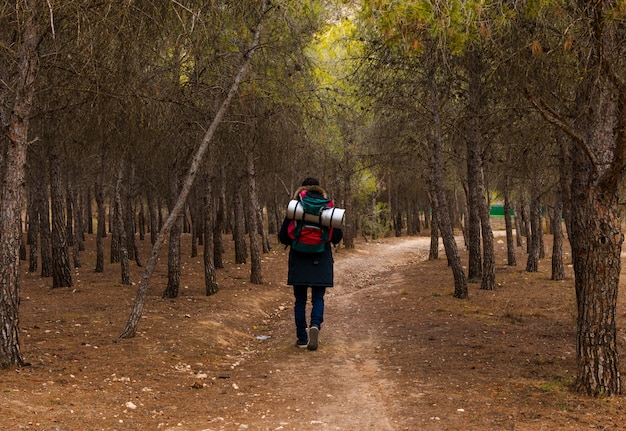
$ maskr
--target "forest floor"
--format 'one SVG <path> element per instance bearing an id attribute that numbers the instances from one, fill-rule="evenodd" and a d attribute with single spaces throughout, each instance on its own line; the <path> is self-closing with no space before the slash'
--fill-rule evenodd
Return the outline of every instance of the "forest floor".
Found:
<path id="1" fill-rule="evenodd" d="M 154 430 L 181 431 L 244 430 L 625 430 L 626 402 L 624 396 L 596 399 L 578 395 L 572 391 L 576 365 L 576 310 L 570 254 L 566 250 L 567 280 L 550 281 L 550 258 L 541 260 L 538 273 L 525 273 L 526 253 L 518 247 L 517 266 L 507 267 L 503 237 L 497 237 L 497 290 L 484 292 L 477 283 L 471 283 L 469 300 L 453 298 L 453 279 L 442 249 L 438 261 L 427 261 L 429 237 L 392 238 L 358 243 L 356 250 L 336 250 L 336 286 L 327 292 L 325 318 L 318 351 L 296 349 L 291 289 L 285 285 L 287 252 L 279 245 L 263 257 L 264 285 L 249 284 L 249 265 L 234 265 L 232 249 L 227 250 L 224 269 L 218 270 L 219 292 L 211 297 L 204 296 L 202 257 L 189 258 L 189 236 L 184 237 L 180 296 L 176 299 L 160 298 L 167 282 L 165 254 L 150 282 L 149 297 L 135 338 L 119 339 L 135 298 L 136 286 L 121 286 L 119 264 L 108 264 L 104 273 L 95 274 L 94 239 L 87 237 L 87 250 L 80 256 L 84 265 L 73 273 L 74 287 L 51 289 L 51 280 L 22 272 L 20 322 L 22 354 L 30 366 L 0 371 L 0 430 Z M 626 353 L 626 295 L 621 288 L 617 312 L 618 342 L 622 359 Z M 132 264 L 132 280 L 138 284 L 142 269 Z M 143 261 L 147 259 L 150 245 L 148 240 L 141 244 Z"/>

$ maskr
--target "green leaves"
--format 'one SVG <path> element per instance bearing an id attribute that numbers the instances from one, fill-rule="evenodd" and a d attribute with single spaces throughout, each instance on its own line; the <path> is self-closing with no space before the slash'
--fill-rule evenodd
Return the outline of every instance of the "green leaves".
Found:
<path id="1" fill-rule="evenodd" d="M 511 19 L 516 13 L 503 2 L 482 0 L 474 1 L 450 0 L 446 1 L 376 0 L 364 1 L 361 17 L 364 23 L 369 23 L 371 29 L 384 37 L 386 43 L 402 48 L 408 52 L 415 51 L 420 52 L 428 39 L 455 54 L 462 54 L 470 43 L 488 41 L 497 33 L 505 29 Z"/>

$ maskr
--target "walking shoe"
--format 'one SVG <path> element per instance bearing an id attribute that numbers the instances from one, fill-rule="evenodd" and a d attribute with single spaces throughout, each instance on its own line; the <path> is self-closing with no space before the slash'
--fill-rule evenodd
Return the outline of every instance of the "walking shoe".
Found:
<path id="1" fill-rule="evenodd" d="M 307 346 L 308 350 L 317 350 L 318 346 L 318 344 L 319 328 L 315 326 L 312 326 L 309 331 L 309 341 Z"/>
<path id="2" fill-rule="evenodd" d="M 305 341 L 297 340 L 295 346 L 298 348 L 306 348 L 308 345 L 307 341 Z"/>

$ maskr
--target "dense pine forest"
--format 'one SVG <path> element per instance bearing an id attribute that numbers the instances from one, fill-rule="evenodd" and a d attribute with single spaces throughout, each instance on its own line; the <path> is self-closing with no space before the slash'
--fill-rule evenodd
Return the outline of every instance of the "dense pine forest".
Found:
<path id="1" fill-rule="evenodd" d="M 217 0 L 81 1 L 0 0 L 0 172 L 3 184 L 0 194 L 0 366 L 22 365 L 19 334 L 20 271 L 39 272 L 52 289 L 73 286 L 72 268 L 80 268 L 85 234 L 96 238 L 95 272 L 104 272 L 105 261 L 119 263 L 119 284 L 128 285 L 130 264 L 144 268 L 135 303 L 121 338 L 133 338 L 142 313 L 147 286 L 159 256 L 167 253 L 168 281 L 162 296 L 176 299 L 180 288 L 181 234 L 192 234 L 192 253 L 204 257 L 206 296 L 219 291 L 214 273 L 222 267 L 223 237 L 232 234 L 237 262 L 250 263 L 249 283 L 264 284 L 263 263 L 295 189 L 306 176 L 316 176 L 346 213 L 342 248 L 355 248 L 355 239 L 413 235 L 428 229 L 434 245 L 441 238 L 454 282 L 454 298 L 466 300 L 470 282 L 485 290 L 497 289 L 493 229 L 489 211 L 494 203 L 503 204 L 509 264 L 536 273 L 544 234 L 553 234 L 551 279 L 564 279 L 562 244 L 568 240 L 572 251 L 577 311 L 575 391 L 592 396 L 619 395 L 622 391 L 615 319 L 622 243 L 621 189 L 626 161 L 626 8 L 623 1 L 561 1 Z M 525 262 L 517 262 L 514 251 L 523 235 L 528 243 Z M 152 253 L 141 255 L 136 241 L 149 237 Z M 468 262 L 461 262 L 459 248 L 468 248 Z M 111 236 L 106 251 L 102 239 Z"/>

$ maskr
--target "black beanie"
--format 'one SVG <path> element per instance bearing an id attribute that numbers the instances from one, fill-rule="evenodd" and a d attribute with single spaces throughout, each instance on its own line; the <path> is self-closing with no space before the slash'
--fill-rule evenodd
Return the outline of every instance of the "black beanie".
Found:
<path id="1" fill-rule="evenodd" d="M 308 186 L 319 185 L 319 181 L 315 178 L 309 177 L 302 182 L 302 186 Z"/>

